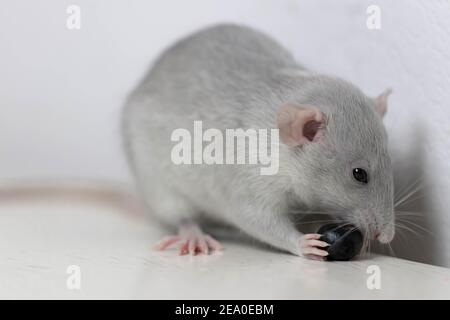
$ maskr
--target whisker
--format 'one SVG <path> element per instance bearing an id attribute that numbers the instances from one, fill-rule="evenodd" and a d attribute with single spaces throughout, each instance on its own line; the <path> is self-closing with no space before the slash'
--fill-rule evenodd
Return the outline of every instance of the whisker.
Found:
<path id="1" fill-rule="evenodd" d="M 400 237 L 399 238 L 404 245 L 407 245 L 407 241 L 406 237 L 404 233 L 404 230 L 400 229 L 397 229 L 396 227 L 396 235 L 397 233 Z"/>
<path id="2" fill-rule="evenodd" d="M 392 256 L 397 257 L 393 249 L 391 244 L 389 243 L 387 243 L 389 249 Z"/>
<path id="3" fill-rule="evenodd" d="M 405 220 L 401 220 L 398 222 L 407 223 L 408 223 L 413 226 L 420 229 L 421 230 L 429 234 L 430 235 L 434 236 L 434 232 L 433 234 L 431 231 L 424 227 L 418 224 L 411 221 Z"/>
<path id="4" fill-rule="evenodd" d="M 397 216 L 408 216 L 419 217 L 423 218 L 424 217 L 422 212 L 413 211 L 409 211 L 395 210 L 396 217 Z"/>
<path id="5" fill-rule="evenodd" d="M 423 182 L 423 176 L 419 177 L 413 182 L 408 185 L 408 186 L 401 189 L 400 189 L 401 191 L 396 192 L 394 196 L 394 199 L 398 199 L 398 198 L 402 197 L 411 190 L 415 188 L 417 185 L 421 185 Z"/>
<path id="6" fill-rule="evenodd" d="M 404 225 L 396 224 L 396 227 L 398 227 L 410 232 L 419 237 L 423 238 L 423 235 L 414 230 L 409 227 Z"/>
<path id="7" fill-rule="evenodd" d="M 424 198 L 426 196 L 422 194 L 423 195 L 417 195 L 419 196 L 412 197 L 412 195 L 411 194 L 410 198 L 405 199 L 402 203 L 396 205 L 399 206 L 404 206 L 404 205 L 412 203 L 416 201 Z M 421 190 L 416 190 L 418 191 L 414 191 L 417 192 Z"/>
<path id="8" fill-rule="evenodd" d="M 363 241 L 363 245 L 360 254 L 362 257 L 366 257 L 370 255 L 370 242 L 368 234 L 368 229 L 364 230 Z"/>
<path id="9" fill-rule="evenodd" d="M 422 185 L 420 185 L 410 191 L 408 193 L 398 200 L 394 202 L 394 208 L 399 206 L 401 205 L 413 195 L 417 192 L 422 188 Z"/>

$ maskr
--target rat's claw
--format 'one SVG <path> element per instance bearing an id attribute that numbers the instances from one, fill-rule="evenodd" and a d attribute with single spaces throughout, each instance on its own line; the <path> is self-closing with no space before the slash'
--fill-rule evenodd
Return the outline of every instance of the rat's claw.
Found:
<path id="1" fill-rule="evenodd" d="M 207 255 L 209 254 L 209 250 L 207 242 L 205 238 L 204 237 L 200 237 L 198 240 L 198 246 L 200 253 Z"/>
<path id="2" fill-rule="evenodd" d="M 306 234 L 302 237 L 307 240 L 319 239 L 321 236 L 321 234 Z"/>
<path id="3" fill-rule="evenodd" d="M 224 250 L 223 249 L 222 245 L 216 240 L 209 235 L 203 233 L 201 229 L 197 225 L 193 224 L 185 224 L 180 227 L 179 235 L 175 236 L 168 236 L 157 242 L 154 248 L 159 251 L 167 249 L 174 244 L 179 243 L 178 251 L 179 255 L 184 255 L 189 253 L 190 255 L 203 254 L 208 255 L 212 251 Z"/>
<path id="4" fill-rule="evenodd" d="M 166 237 L 165 237 L 155 244 L 154 249 L 160 251 L 164 250 L 168 248 L 172 245 L 180 241 L 180 237 L 178 236 L 168 236 Z"/>
<path id="5" fill-rule="evenodd" d="M 189 254 L 191 255 L 195 255 L 195 254 L 197 250 L 197 239 L 196 237 L 192 237 L 192 238 L 188 240 L 189 246 Z"/>
<path id="6" fill-rule="evenodd" d="M 189 242 L 188 240 L 184 240 L 179 247 L 178 253 L 180 254 L 178 255 L 183 255 L 187 253 L 188 251 L 189 246 Z"/>
<path id="7" fill-rule="evenodd" d="M 308 240 L 308 244 L 311 246 L 316 247 L 326 247 L 330 245 L 326 242 L 318 240 Z"/>
<path id="8" fill-rule="evenodd" d="M 304 249 L 303 252 L 306 255 L 310 255 L 310 254 L 314 255 L 321 256 L 323 257 L 328 255 L 328 252 L 324 250 L 319 249 L 314 247 L 308 247 Z"/>
<path id="9" fill-rule="evenodd" d="M 328 257 L 328 252 L 322 249 L 320 249 L 329 246 L 329 244 L 323 241 L 318 240 L 321 235 L 319 234 L 307 234 L 302 236 L 300 240 L 300 254 L 304 257 L 315 260 L 323 260 L 327 255 Z"/>
<path id="10" fill-rule="evenodd" d="M 186 251 L 188 251 L 190 255 L 195 255 L 198 253 L 208 255 L 209 253 L 209 247 L 213 250 L 222 250 L 222 247 L 219 242 L 212 238 L 211 236 L 202 234 L 197 234 L 194 236 L 188 236 L 188 239 L 186 241 L 188 247 L 187 247 Z M 183 253 L 181 254 L 184 254 L 184 250 Z"/>

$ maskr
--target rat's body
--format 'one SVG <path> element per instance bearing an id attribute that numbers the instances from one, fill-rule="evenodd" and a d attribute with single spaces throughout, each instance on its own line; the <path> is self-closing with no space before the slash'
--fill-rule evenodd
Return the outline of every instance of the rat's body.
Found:
<path id="1" fill-rule="evenodd" d="M 206 29 L 182 40 L 171 47 L 157 60 L 152 69 L 135 91 L 131 94 L 124 112 L 124 132 L 126 149 L 139 187 L 151 213 L 172 226 L 179 226 L 188 221 L 192 223 L 204 216 L 235 226 L 255 238 L 280 249 L 313 257 L 324 255 L 324 251 L 318 248 L 325 246 L 314 234 L 304 235 L 297 230 L 289 214 L 292 208 L 329 208 L 346 211 L 338 217 L 370 232 L 371 238 L 378 234 L 386 243 L 393 237 L 392 178 L 389 157 L 386 150 L 386 136 L 381 119 L 375 109 L 385 107 L 386 96 L 380 97 L 377 104 L 352 85 L 339 79 L 306 73 L 294 60 L 291 54 L 267 36 L 246 27 L 225 25 Z M 280 171 L 275 175 L 260 175 L 259 166 L 243 165 L 175 165 L 170 158 L 174 143 L 170 138 L 174 129 L 185 128 L 192 132 L 193 122 L 201 119 L 204 128 L 216 128 L 222 131 L 229 128 L 280 128 Z M 351 168 L 356 164 L 368 167 L 374 172 L 374 183 L 383 188 L 376 197 L 368 195 L 350 181 L 344 181 L 347 163 Z M 182 244 L 181 251 L 214 247 L 213 242 L 204 241 L 197 227 L 193 235 Z M 164 240 L 163 247 L 184 238 L 181 236 Z"/>

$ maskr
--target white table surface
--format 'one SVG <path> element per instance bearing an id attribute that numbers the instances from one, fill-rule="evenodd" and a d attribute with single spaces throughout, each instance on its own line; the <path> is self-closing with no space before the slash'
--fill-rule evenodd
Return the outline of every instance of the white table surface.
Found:
<path id="1" fill-rule="evenodd" d="M 175 251 L 159 252 L 152 251 L 152 244 L 163 235 L 163 231 L 118 203 L 98 202 L 69 197 L 26 199 L 20 197 L 14 200 L 8 197 L 4 199 L 0 198 L 0 298 L 7 299 L 21 298 L 95 299 L 295 299 L 450 299 L 450 269 L 432 266 L 384 256 L 373 256 L 367 259 L 349 262 L 325 262 L 311 261 L 274 251 L 248 242 L 224 241 L 225 252 L 209 256 L 178 256 Z M 368 276 L 367 267 L 371 265 L 378 265 L 381 271 L 381 289 L 368 290 L 366 283 Z M 81 289 L 69 290 L 66 283 L 69 276 L 66 269 L 71 265 L 79 265 L 81 273 Z"/>

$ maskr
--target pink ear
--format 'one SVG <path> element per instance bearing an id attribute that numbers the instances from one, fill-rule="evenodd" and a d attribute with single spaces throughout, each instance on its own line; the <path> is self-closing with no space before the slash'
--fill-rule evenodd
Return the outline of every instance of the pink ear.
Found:
<path id="1" fill-rule="evenodd" d="M 321 129 L 324 123 L 324 116 L 319 110 L 311 106 L 300 105 L 293 103 L 286 103 L 280 107 L 280 109 L 277 115 L 277 125 L 280 132 L 280 138 L 282 142 L 290 146 L 300 146 L 313 141 L 317 140 Z"/>
<path id="2" fill-rule="evenodd" d="M 387 111 L 387 101 L 388 97 L 392 92 L 392 90 L 391 89 L 387 89 L 377 97 L 374 99 L 375 103 L 375 109 L 379 115 L 383 117 Z"/>

